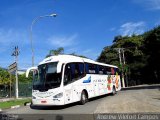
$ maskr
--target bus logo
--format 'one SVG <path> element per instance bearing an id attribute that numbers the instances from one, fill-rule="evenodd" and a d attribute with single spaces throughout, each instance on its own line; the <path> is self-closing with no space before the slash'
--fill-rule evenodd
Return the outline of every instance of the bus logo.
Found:
<path id="1" fill-rule="evenodd" d="M 91 75 L 88 79 L 83 81 L 83 83 L 90 83 L 91 81 Z"/>

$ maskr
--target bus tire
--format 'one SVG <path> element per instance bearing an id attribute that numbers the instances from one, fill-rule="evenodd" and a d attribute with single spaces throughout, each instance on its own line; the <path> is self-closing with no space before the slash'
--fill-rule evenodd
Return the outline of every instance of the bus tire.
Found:
<path id="1" fill-rule="evenodd" d="M 82 91 L 81 96 L 80 104 L 83 105 L 88 101 L 88 99 L 85 91 Z"/>
<path id="2" fill-rule="evenodd" d="M 112 91 L 112 95 L 115 95 L 116 94 L 116 90 L 115 86 L 113 86 Z"/>
<path id="3" fill-rule="evenodd" d="M 30 107 L 31 109 L 35 109 L 36 108 L 31 101 Z"/>

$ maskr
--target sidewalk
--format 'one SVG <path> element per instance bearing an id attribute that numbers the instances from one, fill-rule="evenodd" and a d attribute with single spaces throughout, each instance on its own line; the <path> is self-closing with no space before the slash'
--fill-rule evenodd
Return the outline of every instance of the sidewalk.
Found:
<path id="1" fill-rule="evenodd" d="M 0 98 L 0 102 L 4 102 L 13 100 L 17 100 L 16 98 Z M 18 98 L 18 100 L 24 99 L 30 98 L 32 97 L 22 97 Z"/>
<path id="2" fill-rule="evenodd" d="M 0 102 L 4 102 L 16 99 L 14 98 L 0 98 Z"/>

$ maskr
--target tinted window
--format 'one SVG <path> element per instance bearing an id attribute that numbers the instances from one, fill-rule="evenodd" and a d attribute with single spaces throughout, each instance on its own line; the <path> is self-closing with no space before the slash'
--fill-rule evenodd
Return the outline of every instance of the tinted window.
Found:
<path id="1" fill-rule="evenodd" d="M 104 66 L 98 66 L 99 70 L 99 74 L 106 74 L 106 71 Z"/>
<path id="2" fill-rule="evenodd" d="M 82 63 L 78 63 L 79 66 L 80 76 L 82 75 L 82 77 L 85 73 L 84 68 L 84 64 Z"/>
<path id="3" fill-rule="evenodd" d="M 61 73 L 57 73 L 56 70 L 57 72 L 57 66 L 58 62 L 52 62 L 54 63 L 50 63 L 39 65 L 38 67 L 38 71 L 34 71 L 33 89 L 36 90 L 47 91 L 49 89 L 55 88 L 60 86 L 61 82 Z"/>
<path id="4" fill-rule="evenodd" d="M 118 68 L 114 68 L 115 70 L 115 75 L 118 74 L 119 76 L 119 69 Z"/>
<path id="5" fill-rule="evenodd" d="M 85 70 L 88 75 L 89 71 L 88 63 L 85 63 Z"/>
<path id="6" fill-rule="evenodd" d="M 88 67 L 88 72 L 91 74 L 96 74 L 96 69 L 97 71 L 96 65 L 92 64 L 89 64 Z"/>
<path id="7" fill-rule="evenodd" d="M 83 77 L 84 75 L 84 64 L 82 63 L 70 63 L 68 64 L 67 64 L 65 68 L 64 81 L 64 85 L 65 85 L 79 79 Z"/>
<path id="8" fill-rule="evenodd" d="M 68 64 L 65 66 L 64 79 L 64 85 L 68 84 L 68 83 L 72 82 L 72 75 L 71 66 L 72 65 Z"/>
<path id="9" fill-rule="evenodd" d="M 111 74 L 114 75 L 115 75 L 115 69 L 113 68 L 111 68 Z"/>
<path id="10" fill-rule="evenodd" d="M 106 73 L 107 75 L 111 75 L 111 68 L 109 67 L 105 67 Z"/>

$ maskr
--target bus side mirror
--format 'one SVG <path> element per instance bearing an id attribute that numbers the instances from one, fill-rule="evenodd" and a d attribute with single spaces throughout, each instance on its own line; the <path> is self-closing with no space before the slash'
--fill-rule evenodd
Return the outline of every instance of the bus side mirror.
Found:
<path id="1" fill-rule="evenodd" d="M 30 71 L 39 69 L 36 67 L 30 67 L 32 68 L 28 68 L 26 72 L 26 78 L 28 78 Z"/>

